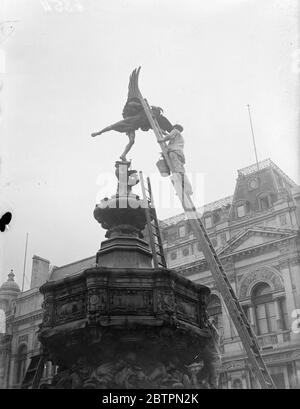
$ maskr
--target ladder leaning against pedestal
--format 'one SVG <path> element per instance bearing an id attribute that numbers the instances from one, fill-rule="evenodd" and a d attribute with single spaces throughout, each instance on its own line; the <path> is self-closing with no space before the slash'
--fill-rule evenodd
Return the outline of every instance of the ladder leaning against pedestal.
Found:
<path id="1" fill-rule="evenodd" d="M 153 258 L 153 263 L 155 268 L 165 268 L 167 267 L 165 258 L 164 253 L 158 219 L 157 217 L 151 185 L 149 177 L 146 178 L 147 188 L 144 179 L 142 172 L 139 172 L 139 176 L 142 190 L 144 207 L 146 216 L 148 233 L 149 235 L 149 240 Z"/>

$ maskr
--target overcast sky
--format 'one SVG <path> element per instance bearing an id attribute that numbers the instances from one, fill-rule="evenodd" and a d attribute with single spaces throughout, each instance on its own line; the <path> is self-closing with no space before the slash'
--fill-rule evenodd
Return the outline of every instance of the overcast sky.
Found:
<path id="1" fill-rule="evenodd" d="M 141 64 L 140 89 L 151 104 L 162 106 L 171 122 L 183 124 L 186 143 L 187 170 L 201 187 L 196 201 L 206 203 L 233 194 L 238 169 L 255 162 L 246 103 L 251 106 L 259 159 L 270 158 L 299 184 L 297 132 L 298 128 L 298 88 L 299 67 L 297 63 L 299 2 L 292 0 L 70 0 L 71 10 L 60 10 L 59 2 L 32 0 L 1 0 L 1 21 L 16 20 L 13 33 L 1 42 L 1 137 L 0 212 L 12 210 L 13 218 L 10 230 L 0 236 L 0 283 L 5 279 L 10 269 L 14 269 L 17 281 L 21 284 L 26 231 L 29 235 L 26 274 L 29 280 L 33 253 L 48 259 L 57 266 L 96 254 L 105 233 L 93 218 L 93 210 L 101 184 L 114 169 L 114 164 L 127 142 L 125 135 L 113 131 L 91 139 L 90 133 L 119 120 L 127 96 L 128 76 L 133 69 Z M 179 213 L 180 209 L 161 205 L 156 181 L 158 177 L 155 164 L 159 157 L 159 148 L 152 132 L 138 132 L 135 145 L 129 155 L 135 168 L 153 177 L 159 218 L 164 218 Z M 106 192 L 113 195 L 115 187 L 112 183 Z M 160 179 L 165 190 L 170 182 Z"/>

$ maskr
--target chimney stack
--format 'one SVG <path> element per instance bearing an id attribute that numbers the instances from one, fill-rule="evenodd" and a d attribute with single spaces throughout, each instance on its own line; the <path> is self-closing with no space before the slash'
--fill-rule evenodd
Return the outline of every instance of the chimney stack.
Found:
<path id="1" fill-rule="evenodd" d="M 31 289 L 39 287 L 42 285 L 49 279 L 50 261 L 42 258 L 38 256 L 34 255 L 33 257 L 32 268 L 31 282 L 30 287 Z"/>

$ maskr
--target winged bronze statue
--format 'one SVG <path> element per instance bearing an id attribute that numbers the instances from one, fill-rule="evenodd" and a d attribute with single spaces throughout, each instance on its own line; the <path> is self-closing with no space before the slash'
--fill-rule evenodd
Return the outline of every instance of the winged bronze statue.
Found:
<path id="1" fill-rule="evenodd" d="M 141 67 L 134 70 L 130 76 L 128 90 L 128 97 L 122 113 L 123 119 L 97 132 L 92 133 L 92 137 L 99 135 L 112 130 L 122 133 L 126 133 L 129 139 L 129 142 L 126 146 L 124 151 L 120 157 L 121 161 L 126 161 L 126 156 L 132 147 L 135 141 L 135 132 L 139 129 L 143 131 L 147 131 L 151 129 L 151 125 L 146 115 L 140 99 L 141 95 L 138 86 L 138 79 Z M 156 118 L 161 129 L 168 132 L 172 130 L 173 126 L 163 114 L 163 109 L 157 106 L 151 106 L 152 115 Z"/>

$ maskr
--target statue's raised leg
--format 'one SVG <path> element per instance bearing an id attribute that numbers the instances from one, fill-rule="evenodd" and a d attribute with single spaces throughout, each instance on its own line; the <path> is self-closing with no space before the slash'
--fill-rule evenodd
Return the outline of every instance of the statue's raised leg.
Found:
<path id="1" fill-rule="evenodd" d="M 95 137 L 102 134 L 102 133 L 107 132 L 113 130 L 113 126 L 109 126 L 105 128 L 98 132 L 95 132 L 90 135 L 93 137 Z"/>
<path id="2" fill-rule="evenodd" d="M 120 157 L 120 158 L 122 161 L 126 161 L 126 156 L 131 149 L 134 144 L 135 140 L 135 131 L 130 131 L 125 134 L 127 134 L 129 138 L 129 142 L 126 146 L 124 151 Z"/>

